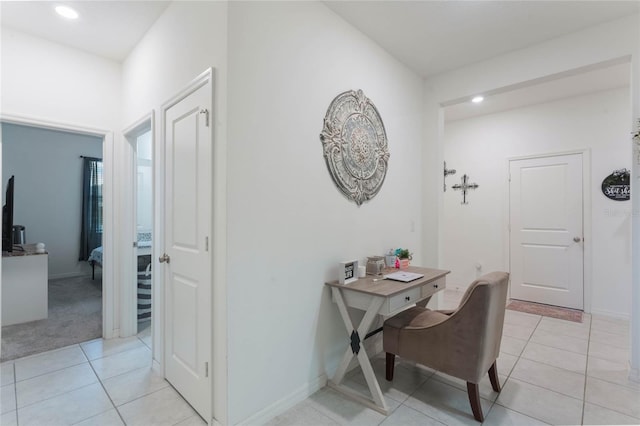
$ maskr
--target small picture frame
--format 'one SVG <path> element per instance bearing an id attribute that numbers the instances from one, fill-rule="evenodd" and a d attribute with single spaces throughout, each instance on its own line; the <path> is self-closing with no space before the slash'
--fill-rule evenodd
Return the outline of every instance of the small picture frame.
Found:
<path id="1" fill-rule="evenodd" d="M 339 265 L 339 275 L 338 279 L 339 283 L 344 285 L 349 284 L 358 280 L 358 260 L 350 260 L 352 261 L 340 262 Z"/>

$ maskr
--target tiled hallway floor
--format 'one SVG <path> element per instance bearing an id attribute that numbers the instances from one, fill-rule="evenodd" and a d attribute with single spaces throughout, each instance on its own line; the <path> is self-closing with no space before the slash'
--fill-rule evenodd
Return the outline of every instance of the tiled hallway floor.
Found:
<path id="1" fill-rule="evenodd" d="M 581 324 L 507 310 L 498 368 L 503 389 L 500 395 L 492 391 L 487 377 L 481 384 L 482 405 L 487 425 L 511 425 L 640 424 L 640 383 L 629 382 L 627 368 L 629 327 L 627 322 L 606 317 L 586 315 Z M 151 370 L 150 332 L 145 330 L 139 337 L 104 341 L 96 340 L 1 364 L 1 426 L 111 425 L 205 425 L 203 421 L 168 383 Z M 478 425 L 472 416 L 467 396 L 465 383 L 400 360 L 392 384 L 384 380 L 384 357 L 379 355 L 372 362 L 392 413 L 386 417 L 357 403 L 326 387 L 268 423 L 272 426 L 297 425 Z M 367 389 L 360 369 L 355 369 L 348 377 L 347 385 L 360 390 Z M 456 295 L 447 292 L 444 299 L 447 307 L 457 305 Z"/>
<path id="2" fill-rule="evenodd" d="M 586 315 L 582 324 L 507 310 L 500 356 L 497 362 L 502 391 L 499 395 L 492 390 L 487 376 L 481 384 L 481 399 L 486 425 L 538 425 L 542 424 L 567 425 L 640 424 L 640 383 L 628 381 L 629 322 L 607 317 Z M 472 415 L 466 391 L 466 383 L 398 359 L 393 383 L 387 382 L 384 377 L 384 354 L 373 359 L 373 366 L 392 413 L 386 417 L 344 397 L 332 389 L 326 387 L 270 422 L 269 426 L 302 425 L 381 425 L 385 426 L 434 425 L 478 425 Z M 368 392 L 363 375 L 358 368 L 351 373 L 346 384 L 355 389 Z M 455 308 L 461 295 L 447 290 L 445 297 L 445 308 Z"/>
<path id="3" fill-rule="evenodd" d="M 0 364 L 1 394 L 1 411 L 0 426 L 21 425 L 47 426 L 68 425 L 99 426 L 124 425 L 174 425 L 189 426 L 206 424 L 169 384 L 151 369 L 150 335 L 148 329 L 137 337 L 107 340 L 99 339 Z"/>

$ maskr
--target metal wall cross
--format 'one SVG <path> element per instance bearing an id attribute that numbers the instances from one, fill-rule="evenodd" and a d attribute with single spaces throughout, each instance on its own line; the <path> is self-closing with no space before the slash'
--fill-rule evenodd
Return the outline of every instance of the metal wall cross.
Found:
<path id="1" fill-rule="evenodd" d="M 464 174 L 460 181 L 463 183 L 454 185 L 451 187 L 455 190 L 462 190 L 463 198 L 463 200 L 461 204 L 469 204 L 466 200 L 467 191 L 471 189 L 476 189 L 479 185 L 475 183 L 468 183 L 468 175 Z"/>

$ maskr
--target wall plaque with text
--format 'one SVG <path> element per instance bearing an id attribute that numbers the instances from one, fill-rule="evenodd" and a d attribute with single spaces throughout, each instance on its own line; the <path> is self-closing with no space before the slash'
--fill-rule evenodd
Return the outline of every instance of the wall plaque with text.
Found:
<path id="1" fill-rule="evenodd" d="M 604 195 L 611 200 L 620 201 L 625 201 L 630 199 L 631 192 L 630 187 L 630 171 L 626 169 L 615 170 L 614 172 L 603 180 L 601 188 Z"/>

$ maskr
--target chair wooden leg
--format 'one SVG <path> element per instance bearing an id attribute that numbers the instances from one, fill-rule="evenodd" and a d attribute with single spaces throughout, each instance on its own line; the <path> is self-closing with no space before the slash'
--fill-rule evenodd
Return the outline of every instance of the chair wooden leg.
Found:
<path id="1" fill-rule="evenodd" d="M 388 381 L 392 381 L 393 379 L 394 374 L 395 354 L 386 352 L 386 380 Z"/>
<path id="2" fill-rule="evenodd" d="M 467 382 L 467 387 L 468 395 L 474 417 L 478 422 L 483 422 L 484 420 L 482 409 L 480 402 L 479 389 L 478 384 Z"/>
<path id="3" fill-rule="evenodd" d="M 498 376 L 497 371 L 496 361 L 495 361 L 490 368 L 488 372 L 492 387 L 495 392 L 499 392 L 501 391 L 501 387 L 500 385 Z"/>

